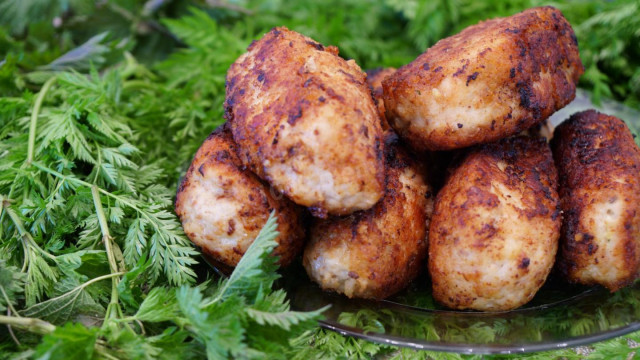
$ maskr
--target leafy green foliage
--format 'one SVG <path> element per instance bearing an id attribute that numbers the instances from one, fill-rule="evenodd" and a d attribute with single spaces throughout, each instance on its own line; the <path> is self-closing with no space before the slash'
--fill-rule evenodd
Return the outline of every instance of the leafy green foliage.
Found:
<path id="1" fill-rule="evenodd" d="M 235 293 L 240 292 L 244 294 L 248 297 L 253 298 L 263 290 L 272 287 L 273 282 L 278 276 L 275 272 L 277 259 L 269 254 L 277 245 L 275 239 L 278 235 L 276 219 L 273 212 L 261 230 L 253 244 L 245 253 L 229 278 L 224 280 L 217 295 L 222 300 Z"/>
<path id="2" fill-rule="evenodd" d="M 310 312 L 304 312 L 290 311 L 286 297 L 286 292 L 279 290 L 261 299 L 259 299 L 253 307 L 249 307 L 245 311 L 248 316 L 259 325 L 263 326 L 268 325 L 279 327 L 286 331 L 289 331 L 300 324 L 312 322 L 318 318 L 325 308 Z"/>
<path id="3" fill-rule="evenodd" d="M 12 30 L 17 33 L 23 32 L 28 26 L 30 21 L 41 21 L 47 19 L 51 19 L 62 13 L 62 1 L 36 0 L 30 0 L 26 1 L 20 0 L 8 0 L 0 3 L 0 21 L 5 24 L 9 25 Z"/>
<path id="4" fill-rule="evenodd" d="M 222 123 L 225 74 L 230 65 L 250 43 L 274 26 L 287 26 L 325 43 L 339 46 L 342 57 L 355 59 L 363 69 L 381 66 L 402 66 L 440 39 L 486 18 L 509 15 L 544 2 L 536 0 L 518 0 L 500 3 L 468 0 L 408 1 L 338 0 L 306 2 L 277 0 L 199 1 L 70 0 L 66 1 L 10 0 L 0 3 L 0 203 L 0 311 L 7 314 L 20 345 L 2 334 L 0 357 L 159 359 L 243 356 L 249 358 L 388 358 L 455 359 L 475 357 L 400 349 L 343 336 L 313 327 L 323 309 L 306 313 L 291 311 L 285 292 L 271 289 L 277 277 L 275 259 L 268 255 L 275 245 L 276 223 L 272 217 L 229 279 L 212 279 L 195 288 L 197 251 L 189 244 L 171 207 L 177 182 L 203 138 Z M 593 0 L 556 2 L 576 30 L 586 71 L 580 86 L 590 89 L 595 99 L 611 96 L 640 109 L 640 70 L 638 2 L 634 0 L 604 2 Z M 627 358 L 635 350 L 622 338 L 592 346 L 591 358 Z M 470 336 L 487 339 L 503 336 L 510 328 L 477 323 L 467 331 L 451 330 L 446 336 L 461 341 Z M 370 313 L 342 313 L 339 321 L 374 332 L 385 332 L 385 323 Z M 555 330 L 578 335 L 589 332 L 604 318 L 599 316 Z M 425 338 L 439 338 L 431 323 L 417 323 L 405 332 L 420 332 Z M 576 357 L 572 349 L 528 356 L 534 358 Z M 539 329 L 523 322 L 522 330 L 533 336 Z M 638 342 L 638 333 L 628 336 Z"/>
<path id="5" fill-rule="evenodd" d="M 176 319 L 179 310 L 174 291 L 173 290 L 161 287 L 155 287 L 147 295 L 134 316 L 137 320 L 144 321 L 155 322 L 170 321 Z"/>
<path id="6" fill-rule="evenodd" d="M 59 358 L 65 355 L 80 358 L 90 358 L 94 355 L 121 358 L 171 358 L 182 357 L 182 351 L 205 355 L 211 359 L 224 359 L 231 357 L 265 358 L 282 357 L 293 352 L 289 338 L 315 327 L 324 309 L 308 312 L 291 311 L 284 290 L 272 291 L 276 268 L 275 259 L 270 254 L 276 245 L 274 240 L 278 233 L 276 219 L 273 213 L 230 277 L 220 282 L 207 282 L 197 287 L 182 286 L 178 288 L 155 287 L 146 294 L 130 291 L 149 265 L 144 258 L 121 281 L 117 287 L 118 293 L 130 298 L 127 302 L 139 304 L 135 315 L 113 319 L 97 313 L 92 316 L 105 319 L 102 328 L 88 328 L 78 323 L 72 324 L 68 320 L 76 320 L 79 314 L 89 314 L 98 305 L 94 299 L 100 299 L 99 295 L 87 290 L 121 273 L 112 273 L 94 278 L 71 289 L 60 288 L 61 295 L 28 307 L 20 313 L 30 320 L 48 320 L 55 324 L 64 324 L 46 335 L 36 350 L 36 358 Z M 165 330 L 152 336 L 144 336 L 143 328 L 156 329 L 155 324 L 162 324 Z M 18 272 L 18 268 L 11 268 L 12 272 L 0 272 L 3 287 L 10 287 L 9 281 L 4 279 Z M 63 260 L 77 265 L 76 259 Z M 65 270 L 80 269 L 69 265 Z M 19 325 L 21 320 L 16 318 L 13 323 Z M 141 326 L 138 332 L 133 327 L 137 325 Z"/>
<path id="7" fill-rule="evenodd" d="M 188 288 L 182 287 L 176 294 L 177 301 L 181 312 L 192 327 L 197 339 L 205 345 L 208 359 L 223 359 L 233 355 L 237 356 L 246 351 L 246 347 L 243 343 L 244 337 L 244 330 L 239 319 L 241 308 L 241 300 L 237 297 L 227 298 L 223 303 L 217 303 L 207 306 L 202 305 L 205 301 L 201 292 L 198 288 Z"/>
<path id="8" fill-rule="evenodd" d="M 24 273 L 19 272 L 17 268 L 12 266 L 6 267 L 4 261 L 0 260 L 0 312 L 6 312 L 8 308 L 13 307 L 23 297 L 24 285 L 26 277 Z"/>
<path id="9" fill-rule="evenodd" d="M 85 290 L 87 286 L 91 285 L 95 279 L 80 285 L 74 284 L 72 278 L 67 277 L 60 283 L 59 288 L 61 295 L 36 304 L 25 309 L 20 313 L 25 316 L 44 319 L 54 324 L 63 324 L 70 320 L 74 320 L 78 314 L 88 314 L 96 316 L 101 316 L 104 312 L 104 308 L 93 298 L 89 292 Z"/>
<path id="10" fill-rule="evenodd" d="M 7 194 L 23 193 L 22 201 L 4 208 L 10 216 L 18 206 L 25 227 L 37 246 L 38 239 L 49 237 L 46 246 L 54 251 L 71 238 L 78 247 L 86 249 L 102 249 L 101 236 L 90 186 L 99 186 L 101 202 L 106 204 L 111 231 L 115 235 L 116 243 L 124 249 L 124 261 L 127 266 L 133 266 L 144 253 L 154 262 L 149 269 L 152 280 L 164 275 L 173 285 L 191 281 L 196 274 L 188 267 L 196 261 L 191 257 L 196 253 L 184 236 L 175 215 L 166 210 L 171 204 L 172 190 L 157 183 L 164 176 L 155 163 L 139 165 L 139 150 L 130 143 L 136 139 L 131 125 L 134 121 L 121 111 L 123 98 L 129 94 L 122 88 L 127 84 L 117 68 L 100 76 L 93 70 L 88 78 L 75 72 L 61 73 L 48 95 L 52 103 L 43 107 L 37 120 L 36 143 L 34 154 L 37 170 L 25 168 L 28 149 L 21 133 L 16 133 L 21 143 L 12 144 L 11 139 L 5 142 L 6 146 L 13 145 L 10 158 L 0 160 L 15 176 L 0 187 L 0 191 Z M 31 283 L 42 285 L 34 289 L 27 288 L 29 303 L 41 296 L 57 278 L 57 270 L 50 265 L 49 259 L 56 263 L 55 255 L 48 255 L 47 260 L 35 256 L 35 251 L 26 253 Z M 13 131 L 26 131 L 27 124 L 8 118 L 6 124 L 15 127 Z M 8 237 L 16 236 L 10 224 L 7 224 Z M 76 224 L 70 224 L 67 214 L 74 214 Z"/>
<path id="11" fill-rule="evenodd" d="M 51 333 L 43 337 L 42 342 L 38 346 L 34 355 L 34 359 L 50 359 L 54 360 L 79 359 L 90 359 L 93 355 L 98 333 L 97 329 L 89 329 L 80 324 L 75 324 L 69 323 L 61 327 L 57 328 Z"/>

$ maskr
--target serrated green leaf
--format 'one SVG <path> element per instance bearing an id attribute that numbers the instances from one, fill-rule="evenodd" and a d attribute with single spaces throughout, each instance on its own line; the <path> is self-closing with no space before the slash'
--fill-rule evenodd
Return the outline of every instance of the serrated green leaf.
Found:
<path id="1" fill-rule="evenodd" d="M 62 295 L 47 300 L 33 305 L 21 311 L 21 314 L 28 317 L 39 318 L 49 321 L 54 324 L 62 324 L 72 319 L 79 314 L 100 314 L 104 312 L 104 308 L 94 300 L 92 296 L 86 291 L 86 287 L 96 281 L 92 280 L 78 285 L 77 280 L 70 277 L 65 277 L 61 283 L 62 291 Z"/>
<path id="2" fill-rule="evenodd" d="M 204 307 L 205 300 L 200 289 L 183 286 L 176 292 L 176 297 L 180 311 L 193 327 L 194 334 L 205 346 L 208 359 L 225 359 L 233 355 L 241 355 L 246 348 L 244 342 L 244 330 L 241 317 L 242 302 L 237 296 L 230 296 L 223 302 Z"/>
<path id="3" fill-rule="evenodd" d="M 248 316 L 259 324 L 262 325 L 268 325 L 277 326 L 289 332 L 292 326 L 305 322 L 316 321 L 320 318 L 322 313 L 327 310 L 330 306 L 326 306 L 317 310 L 308 312 L 287 311 L 279 312 L 269 312 L 248 308 L 245 310 Z"/>
<path id="4" fill-rule="evenodd" d="M 175 290 L 161 287 L 155 287 L 146 296 L 140 307 L 134 316 L 137 319 L 143 321 L 157 322 L 173 320 L 177 317 L 178 310 L 178 306 L 175 295 Z"/>
<path id="5" fill-rule="evenodd" d="M 38 346 L 34 355 L 34 359 L 50 360 L 87 359 L 92 359 L 94 352 L 94 348 L 97 337 L 98 329 L 94 328 L 89 329 L 78 323 L 68 323 L 63 326 L 56 328 L 53 332 L 43 337 L 42 342 Z"/>
<path id="6" fill-rule="evenodd" d="M 249 298 L 255 297 L 260 288 L 271 289 L 273 282 L 279 277 L 275 271 L 277 269 L 276 258 L 270 254 L 277 245 L 275 239 L 279 233 L 277 230 L 277 217 L 273 211 L 267 221 L 252 244 L 248 248 L 229 278 L 223 281 L 218 297 L 222 300 L 233 294 L 237 294 Z"/>

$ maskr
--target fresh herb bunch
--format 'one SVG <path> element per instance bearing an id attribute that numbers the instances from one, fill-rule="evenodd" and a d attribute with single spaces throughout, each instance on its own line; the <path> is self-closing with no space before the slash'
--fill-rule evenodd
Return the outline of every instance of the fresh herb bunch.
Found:
<path id="1" fill-rule="evenodd" d="M 99 34 L 110 33 L 112 41 L 100 48 L 85 49 L 84 55 L 94 50 L 92 61 L 102 64 L 112 63 L 118 59 L 110 49 L 129 50 L 139 60 L 146 64 L 152 64 L 186 44 L 193 46 L 195 40 L 179 36 L 163 24 L 163 19 L 181 17 L 189 13 L 190 6 L 198 6 L 220 25 L 233 33 L 234 44 L 244 46 L 244 39 L 257 37 L 272 27 L 285 25 L 325 43 L 339 46 L 342 56 L 355 59 L 363 68 L 404 65 L 439 39 L 458 32 L 465 27 L 489 18 L 507 16 L 534 6 L 551 5 L 560 8 L 576 31 L 582 58 L 586 71 L 579 86 L 592 91 L 595 102 L 602 97 L 612 97 L 633 107 L 640 108 L 640 51 L 637 45 L 640 41 L 640 6 L 636 0 L 598 1 L 564 0 L 560 1 L 518 0 L 499 2 L 467 0 L 339 0 L 317 1 L 251 0 L 146 0 L 70 0 L 5 0 L 0 7 L 0 49 L 13 49 L 6 58 L 5 69 L 0 68 L 0 90 L 6 90 L 4 84 L 11 72 L 6 70 L 6 65 L 16 65 L 21 70 L 30 71 L 49 64 L 63 53 Z M 231 52 L 222 51 L 216 55 L 225 56 Z M 16 44 L 15 38 L 26 40 Z M 24 50 L 16 52 L 16 45 Z"/>
<path id="2" fill-rule="evenodd" d="M 23 74 L 14 66 L 9 90 L 0 100 L 0 189 L 2 209 L 0 216 L 1 251 L 0 302 L 5 315 L 0 316 L 3 356 L 46 358 L 182 358 L 186 356 L 215 358 L 240 357 L 254 358 L 275 357 L 286 358 L 291 346 L 289 339 L 314 326 L 322 310 L 303 313 L 290 311 L 283 290 L 272 291 L 272 283 L 277 277 L 274 259 L 268 255 L 276 244 L 275 218 L 271 218 L 229 280 L 210 280 L 193 288 L 197 252 L 185 236 L 171 206 L 178 177 L 201 140 L 183 141 L 217 126 L 222 118 L 209 119 L 220 109 L 226 69 L 246 45 L 228 47 L 231 40 L 242 43 L 205 14 L 194 9 L 192 16 L 164 23 L 178 36 L 184 36 L 190 48 L 177 51 L 150 71 L 125 52 L 124 60 L 100 71 L 91 65 L 85 75 L 72 69 L 61 71 L 49 65 Z M 95 55 L 108 49 L 101 34 L 55 59 L 51 63 L 92 63 Z M 203 76 L 192 67 L 184 71 L 183 58 L 204 64 L 198 68 L 211 76 Z M 228 48 L 227 56 L 216 56 L 210 48 Z M 37 93 L 26 90 L 27 86 L 39 87 Z M 167 147 L 174 142 L 185 146 Z"/>
<path id="3" fill-rule="evenodd" d="M 0 7 L 0 258 L 0 358 L 105 358 L 109 359 L 234 357 L 277 358 L 416 358 L 455 359 L 479 357 L 416 351 L 366 342 L 319 329 L 315 324 L 322 310 L 306 313 L 290 312 L 284 291 L 272 289 L 277 269 L 268 253 L 275 245 L 275 218 L 271 218 L 232 276 L 224 281 L 199 264 L 198 253 L 186 239 L 171 207 L 177 183 L 203 138 L 222 123 L 225 71 L 253 40 L 274 26 L 285 25 L 327 44 L 339 45 L 342 56 L 355 59 L 364 69 L 380 66 L 402 66 L 439 39 L 486 18 L 508 15 L 542 3 L 534 0 L 521 0 L 502 4 L 467 0 L 303 1 L 137 0 L 6 0 Z M 600 2 L 594 1 L 557 3 L 577 31 L 586 72 L 582 83 L 597 96 L 611 96 L 640 108 L 640 67 L 637 1 Z M 626 340 L 640 341 L 637 334 L 594 345 L 592 358 L 625 358 L 634 351 Z M 385 328 L 371 317 L 346 313 L 340 318 L 344 323 L 380 331 Z M 530 355 L 534 358 L 580 357 L 572 350 Z"/>

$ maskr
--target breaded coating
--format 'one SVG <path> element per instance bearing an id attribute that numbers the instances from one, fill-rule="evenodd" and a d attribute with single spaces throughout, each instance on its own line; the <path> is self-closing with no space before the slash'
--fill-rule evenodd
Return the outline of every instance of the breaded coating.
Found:
<path id="1" fill-rule="evenodd" d="M 273 191 L 255 175 L 243 167 L 236 153 L 236 146 L 229 131 L 221 127 L 212 133 L 200 147 L 178 189 L 175 207 L 176 214 L 180 217 L 186 235 L 209 256 L 227 266 L 235 267 L 266 222 L 271 211 L 275 210 L 278 221 L 279 236 L 275 239 L 279 244 L 274 251 L 281 265 L 288 265 L 301 250 L 305 237 L 302 209 L 281 195 Z"/>
<path id="2" fill-rule="evenodd" d="M 310 231 L 310 240 L 304 251 L 303 263 L 308 275 L 324 289 L 339 292 L 349 297 L 382 299 L 391 295 L 404 288 L 425 265 L 424 261 L 427 251 L 427 237 L 428 224 L 433 208 L 433 197 L 430 186 L 425 182 L 422 167 L 408 156 L 397 142 L 397 136 L 389 132 L 386 136 L 385 152 L 387 171 L 385 196 L 374 208 L 344 217 L 332 217 L 328 219 L 315 219 Z"/>
<path id="3" fill-rule="evenodd" d="M 225 109 L 242 161 L 259 176 L 296 203 L 308 207 L 315 216 L 324 217 L 328 214 L 343 215 L 370 208 L 383 196 L 384 170 L 382 155 L 382 132 L 379 117 L 363 72 L 353 60 L 347 61 L 339 57 L 337 47 L 325 47 L 311 39 L 280 26 L 272 30 L 248 48 L 248 52 L 239 57 L 229 70 L 227 76 Z"/>
<path id="4" fill-rule="evenodd" d="M 613 292 L 631 283 L 637 278 L 640 265 L 640 152 L 628 127 L 618 118 L 590 110 L 577 113 L 556 128 L 552 142 L 553 151 L 559 174 L 561 203 L 564 217 L 558 266 L 565 278 L 572 282 L 587 284 L 601 284 Z"/>
<path id="5" fill-rule="evenodd" d="M 561 220 L 557 187 L 557 175 L 550 150 L 545 140 L 526 137 L 514 137 L 473 149 L 468 154 L 451 174 L 438 194 L 430 227 L 428 268 L 432 279 L 433 296 L 437 301 L 450 308 L 490 311 L 502 311 L 516 308 L 530 301 L 545 281 L 554 263 L 560 234 Z"/>
<path id="6" fill-rule="evenodd" d="M 557 9 L 550 7 L 530 9 L 509 17 L 489 20 L 467 28 L 460 33 L 440 41 L 408 65 L 404 66 L 383 82 L 384 97 L 387 119 L 392 127 L 416 150 L 448 150 L 494 141 L 516 134 L 549 117 L 552 113 L 568 104 L 575 96 L 576 84 L 584 70 L 579 57 L 577 41 L 571 26 Z"/>
<path id="7" fill-rule="evenodd" d="M 376 104 L 382 123 L 381 122 L 383 131 L 389 130 L 390 127 L 386 119 L 384 103 L 383 96 L 382 81 L 388 77 L 396 72 L 395 68 L 390 67 L 388 68 L 378 68 L 366 71 L 367 79 L 366 78 L 367 83 L 371 88 L 374 100 Z"/>

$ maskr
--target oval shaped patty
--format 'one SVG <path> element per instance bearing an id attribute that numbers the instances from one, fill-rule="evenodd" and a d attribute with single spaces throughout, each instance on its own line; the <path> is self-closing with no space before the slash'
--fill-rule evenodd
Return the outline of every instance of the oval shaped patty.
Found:
<path id="1" fill-rule="evenodd" d="M 281 265 L 288 265 L 302 249 L 305 236 L 305 231 L 301 214 L 303 210 L 287 199 L 273 191 L 255 175 L 243 167 L 237 156 L 235 143 L 225 125 L 212 133 L 205 141 L 196 153 L 190 166 L 178 189 L 175 207 L 176 214 L 180 217 L 185 232 L 188 238 L 214 259 L 228 266 L 235 267 L 266 222 L 271 211 L 275 210 L 278 220 L 279 236 L 275 239 L 278 244 L 273 253 L 280 257 L 279 261 Z"/>
<path id="2" fill-rule="evenodd" d="M 385 151 L 387 168 L 386 193 L 382 200 L 373 208 L 344 217 L 332 217 L 328 219 L 316 219 L 310 230 L 310 240 L 304 251 L 303 262 L 308 275 L 324 289 L 339 292 L 350 297 L 383 299 L 404 288 L 417 274 L 424 265 L 423 261 L 427 252 L 427 242 L 426 238 L 430 216 L 433 209 L 433 199 L 430 186 L 425 182 L 422 167 L 412 160 L 396 141 L 397 135 L 388 133 Z"/>
<path id="3" fill-rule="evenodd" d="M 629 129 L 620 119 L 591 110 L 575 114 L 555 129 L 552 145 L 559 175 L 561 203 L 564 215 L 559 262 L 559 268 L 569 281 L 585 284 L 601 284 L 613 292 L 629 284 L 637 278 L 640 265 L 640 152 Z"/>
<path id="4" fill-rule="evenodd" d="M 576 83 L 584 70 L 579 57 L 576 38 L 570 25 L 558 10 L 550 7 L 530 9 L 509 17 L 489 20 L 467 28 L 458 34 L 441 40 L 409 64 L 403 67 L 383 82 L 385 106 L 389 123 L 416 150 L 448 150 L 494 141 L 517 133 L 549 117 L 552 113 L 568 104 L 575 96 Z"/>
<path id="5" fill-rule="evenodd" d="M 363 72 L 353 60 L 347 61 L 339 57 L 337 48 L 324 46 L 307 37 L 281 27 L 272 30 L 261 39 L 250 46 L 247 53 L 239 57 L 229 70 L 227 76 L 225 109 L 242 161 L 259 176 L 296 203 L 310 208 L 314 215 L 324 217 L 328 214 L 343 215 L 370 208 L 382 197 L 384 177 L 380 120 Z"/>
<path id="6" fill-rule="evenodd" d="M 561 219 L 558 204 L 557 177 L 550 150 L 544 139 L 517 137 L 473 149 L 450 175 L 437 197 L 429 234 L 429 271 L 432 279 L 433 295 L 436 300 L 450 308 L 495 311 L 514 309 L 530 301 L 545 281 L 554 263 L 560 231 Z"/>

